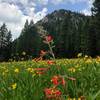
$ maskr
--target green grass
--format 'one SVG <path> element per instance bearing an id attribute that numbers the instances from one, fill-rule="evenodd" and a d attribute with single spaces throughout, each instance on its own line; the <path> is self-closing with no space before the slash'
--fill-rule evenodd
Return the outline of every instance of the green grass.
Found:
<path id="1" fill-rule="evenodd" d="M 94 59 L 89 58 L 87 59 L 69 59 L 71 60 L 66 59 L 56 60 L 56 64 L 51 65 L 48 65 L 46 61 L 35 62 L 35 61 L 18 62 L 0 63 L 0 100 L 46 100 L 44 90 L 45 88 L 49 88 L 54 86 L 51 81 L 51 78 L 56 75 L 59 75 L 64 78 L 66 82 L 65 86 L 60 85 L 56 88 L 58 89 L 62 92 L 61 99 L 62 100 L 68 100 L 68 97 L 73 98 L 78 98 L 82 96 L 84 96 L 86 100 L 100 100 L 100 63 L 99 61 Z M 33 68 L 47 68 L 48 66 L 51 68 L 45 72 L 46 73 L 39 75 L 38 73 L 37 75 Z M 74 81 L 68 78 L 75 78 L 76 80 Z M 12 86 L 15 84 L 16 82 L 16 84 L 15 88 Z"/>

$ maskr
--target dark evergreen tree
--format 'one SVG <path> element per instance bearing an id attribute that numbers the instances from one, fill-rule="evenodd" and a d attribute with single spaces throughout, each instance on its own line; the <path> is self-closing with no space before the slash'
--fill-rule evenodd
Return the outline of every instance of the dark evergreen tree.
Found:
<path id="1" fill-rule="evenodd" d="M 92 28 L 95 28 L 93 29 L 92 30 L 92 34 L 93 34 L 95 35 L 93 35 L 95 39 L 93 39 L 95 43 L 96 47 L 96 55 L 100 55 L 100 0 L 95 0 L 93 4 L 94 7 L 92 9 L 92 21 L 93 19 L 92 24 Z M 93 33 L 93 32 L 94 32 L 95 33 Z"/>
<path id="2" fill-rule="evenodd" d="M 17 52 L 15 53 L 19 53 L 21 56 L 22 52 L 26 52 L 27 55 L 36 57 L 38 55 L 40 48 L 39 50 L 40 46 L 40 43 L 39 45 L 40 41 L 40 37 L 38 35 L 40 34 L 37 34 L 37 28 L 35 26 L 33 21 L 31 19 L 31 21 L 29 24 L 27 19 L 26 22 L 20 36 L 17 41 L 17 49 L 16 47 L 17 51 L 16 49 Z"/>
<path id="3" fill-rule="evenodd" d="M 8 30 L 5 23 L 3 23 L 3 24 L 0 28 L 0 58 L 4 60 L 8 60 L 10 58 L 11 52 L 11 48 L 12 38 L 11 31 L 8 31 Z"/>

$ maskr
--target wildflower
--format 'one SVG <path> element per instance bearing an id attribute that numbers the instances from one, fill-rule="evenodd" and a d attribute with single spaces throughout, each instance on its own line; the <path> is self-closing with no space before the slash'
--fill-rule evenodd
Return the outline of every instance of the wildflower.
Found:
<path id="1" fill-rule="evenodd" d="M 98 56 L 97 55 L 96 62 L 97 63 L 99 64 L 100 62 L 100 57 Z"/>
<path id="2" fill-rule="evenodd" d="M 62 95 L 60 94 L 62 93 L 58 90 L 56 90 L 55 94 L 58 96 Z"/>
<path id="3" fill-rule="evenodd" d="M 64 87 L 66 83 L 63 77 L 61 83 Z"/>
<path id="4" fill-rule="evenodd" d="M 49 35 L 45 37 L 46 41 L 47 42 L 51 42 L 53 39 L 51 35 Z"/>
<path id="5" fill-rule="evenodd" d="M 68 97 L 68 100 L 74 100 L 72 98 Z"/>
<path id="6" fill-rule="evenodd" d="M 48 59 L 47 64 L 51 65 L 55 64 L 55 62 L 51 60 L 49 60 Z"/>
<path id="7" fill-rule="evenodd" d="M 73 66 L 72 68 L 69 68 L 68 71 L 73 72 L 77 71 L 76 70 Z"/>
<path id="8" fill-rule="evenodd" d="M 33 59 L 33 61 L 36 61 L 37 62 L 42 60 L 42 57 L 41 56 L 38 58 Z"/>
<path id="9" fill-rule="evenodd" d="M 65 85 L 65 81 L 64 78 L 63 78 L 59 76 L 54 76 L 51 80 L 51 82 L 55 85 L 59 85 L 60 84 Z"/>
<path id="10" fill-rule="evenodd" d="M 42 56 L 46 55 L 47 52 L 43 50 L 41 50 L 40 53 L 41 57 Z"/>
<path id="11" fill-rule="evenodd" d="M 88 58 L 90 56 L 86 55 L 85 54 L 85 58 Z"/>
<path id="12" fill-rule="evenodd" d="M 47 98 L 53 98 L 61 96 L 62 92 L 61 94 L 61 91 L 55 88 L 46 88 L 44 91 Z"/>
<path id="13" fill-rule="evenodd" d="M 54 85 L 58 85 L 59 84 L 58 80 L 59 82 L 59 77 L 58 76 L 54 76 L 51 80 Z"/>
<path id="14" fill-rule="evenodd" d="M 51 95 L 52 93 L 51 88 L 46 88 L 45 91 L 46 96 L 47 95 Z"/>
<path id="15" fill-rule="evenodd" d="M 19 71 L 19 69 L 17 68 L 13 71 L 16 73 L 20 72 Z"/>
<path id="16" fill-rule="evenodd" d="M 36 74 L 40 75 L 44 74 L 44 72 L 38 71 L 37 70 Z"/>
<path id="17" fill-rule="evenodd" d="M 17 85 L 17 83 L 13 83 L 11 86 L 13 90 L 16 89 Z"/>
<path id="18" fill-rule="evenodd" d="M 49 69 L 47 68 L 34 68 L 34 70 L 39 71 L 45 71 Z"/>
<path id="19" fill-rule="evenodd" d="M 32 73 L 34 70 L 33 68 L 28 68 L 26 69 L 27 71 Z"/>
<path id="20" fill-rule="evenodd" d="M 80 58 L 78 57 L 82 57 L 82 53 L 78 53 L 77 57 Z"/>
<path id="21" fill-rule="evenodd" d="M 38 73 L 40 75 L 45 73 L 48 69 L 49 68 L 34 68 L 34 72 L 35 70 L 37 75 Z"/>
<path id="22" fill-rule="evenodd" d="M 83 100 L 85 99 L 77 98 L 72 98 L 68 97 L 68 100 Z"/>
<path id="23" fill-rule="evenodd" d="M 92 60 L 91 59 L 87 59 L 86 62 L 87 63 L 92 63 Z"/>

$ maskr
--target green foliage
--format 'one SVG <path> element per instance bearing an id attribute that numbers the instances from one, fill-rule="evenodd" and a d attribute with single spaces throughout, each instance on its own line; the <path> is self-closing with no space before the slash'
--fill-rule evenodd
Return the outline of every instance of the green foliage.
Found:
<path id="1" fill-rule="evenodd" d="M 51 78 L 56 75 L 60 75 L 60 76 L 64 77 L 66 84 L 64 87 L 60 85 L 58 86 L 62 93 L 62 98 L 66 98 L 60 100 L 68 100 L 68 97 L 73 98 L 78 98 L 82 96 L 86 98 L 86 100 L 99 100 L 100 98 L 100 66 L 99 58 L 98 60 L 89 58 L 84 58 L 82 59 L 73 59 L 67 60 L 69 59 L 56 60 L 56 66 L 55 64 L 51 65 L 49 65 L 50 69 L 48 70 L 43 74 L 36 74 L 34 71 L 35 68 L 47 68 L 48 66 L 47 62 L 45 61 L 41 61 L 36 63 L 35 61 L 19 62 L 0 63 L 0 82 L 1 80 L 0 87 L 0 100 L 46 100 L 45 98 L 44 89 L 49 87 L 53 87 L 53 85 L 51 81 Z M 71 78 L 77 79 L 75 81 L 71 80 Z M 69 79 L 67 78 L 70 77 Z"/>

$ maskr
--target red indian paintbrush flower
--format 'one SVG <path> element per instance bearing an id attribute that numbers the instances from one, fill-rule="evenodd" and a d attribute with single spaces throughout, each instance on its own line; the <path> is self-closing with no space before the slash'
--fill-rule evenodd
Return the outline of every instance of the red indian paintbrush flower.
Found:
<path id="1" fill-rule="evenodd" d="M 59 85 L 59 77 L 58 76 L 54 76 L 51 80 L 51 82 L 55 85 Z"/>
<path id="2" fill-rule="evenodd" d="M 64 78 L 63 77 L 61 83 L 64 87 L 66 83 Z"/>
<path id="3" fill-rule="evenodd" d="M 58 90 L 56 90 L 55 94 L 58 96 L 62 95 L 60 94 L 62 93 Z"/>
<path id="4" fill-rule="evenodd" d="M 47 68 L 34 68 L 34 70 L 39 71 L 45 71 L 49 69 Z"/>
<path id="5" fill-rule="evenodd" d="M 40 75 L 45 73 L 48 69 L 49 68 L 34 68 L 34 71 L 37 72 L 35 73 Z"/>
<path id="6" fill-rule="evenodd" d="M 36 74 L 40 75 L 44 74 L 44 72 L 38 71 L 37 70 Z"/>
<path id="7" fill-rule="evenodd" d="M 32 60 L 37 62 L 42 60 L 43 58 L 41 56 L 39 58 L 35 58 Z"/>
<path id="8" fill-rule="evenodd" d="M 51 81 L 54 85 L 58 85 L 60 84 L 64 86 L 65 86 L 66 82 L 65 82 L 64 78 L 63 78 L 59 76 L 54 76 L 51 80 Z"/>
<path id="9" fill-rule="evenodd" d="M 52 93 L 52 92 L 51 88 L 46 88 L 44 91 L 46 95 L 47 97 L 47 95 L 51 95 Z"/>
<path id="10" fill-rule="evenodd" d="M 62 92 L 61 94 L 61 91 L 55 88 L 46 88 L 44 91 L 47 98 L 53 98 L 61 96 Z"/>
<path id="11" fill-rule="evenodd" d="M 48 59 L 47 64 L 51 65 L 55 64 L 55 62 L 51 60 L 49 60 Z"/>
<path id="12" fill-rule="evenodd" d="M 46 55 L 47 52 L 43 50 L 41 50 L 40 53 L 40 55 Z"/>
<path id="13" fill-rule="evenodd" d="M 53 39 L 51 35 L 46 36 L 45 38 L 47 42 L 51 42 Z"/>

